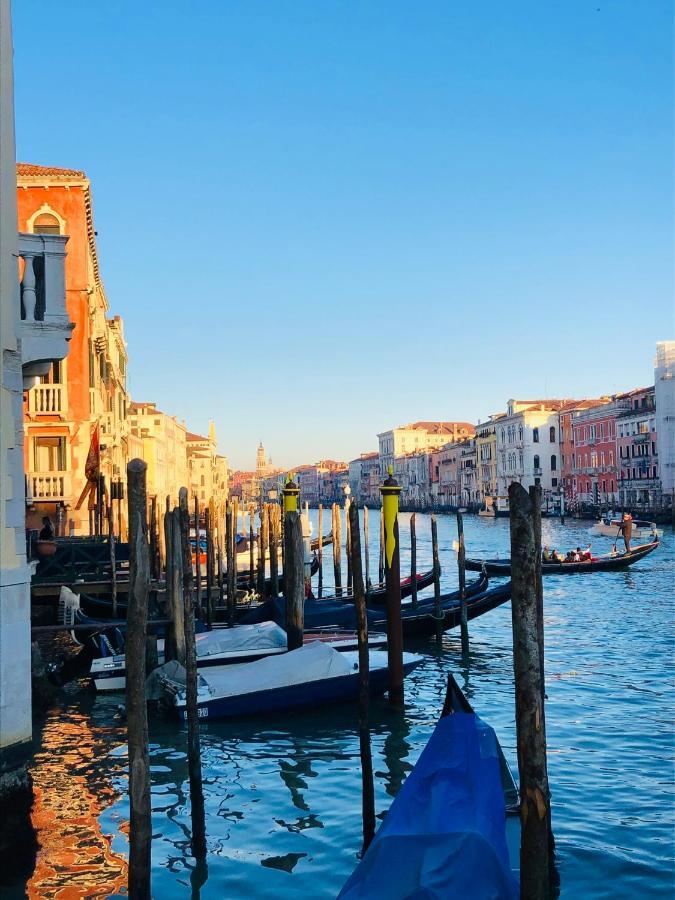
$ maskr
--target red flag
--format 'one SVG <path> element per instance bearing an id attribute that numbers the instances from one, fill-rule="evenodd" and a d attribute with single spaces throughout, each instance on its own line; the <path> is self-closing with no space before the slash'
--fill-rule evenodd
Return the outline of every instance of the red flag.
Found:
<path id="1" fill-rule="evenodd" d="M 89 482 L 97 482 L 100 470 L 100 455 L 99 432 L 99 427 L 97 423 L 92 434 L 90 447 L 85 465 L 85 476 Z"/>

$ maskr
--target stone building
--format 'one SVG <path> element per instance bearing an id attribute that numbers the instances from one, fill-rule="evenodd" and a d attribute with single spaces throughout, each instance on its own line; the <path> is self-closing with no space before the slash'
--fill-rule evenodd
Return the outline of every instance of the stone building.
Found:
<path id="1" fill-rule="evenodd" d="M 121 317 L 112 316 L 101 276 L 94 228 L 91 185 L 84 172 L 78 170 L 18 163 L 16 173 L 19 228 L 31 236 L 30 243 L 44 242 L 49 248 L 45 257 L 45 277 L 58 258 L 52 247 L 57 241 L 68 242 L 65 269 L 65 289 L 68 317 L 75 324 L 66 360 L 54 362 L 27 394 L 24 408 L 25 450 L 30 525 L 38 527 L 44 514 L 64 523 L 64 530 L 78 534 L 92 533 L 95 496 L 84 472 L 91 447 L 98 447 L 97 466 L 109 486 L 113 480 L 125 482 L 128 445 L 127 353 Z"/>
<path id="2" fill-rule="evenodd" d="M 440 422 L 420 421 L 408 425 L 400 426 L 378 434 L 379 448 L 380 474 L 385 478 L 389 465 L 393 466 L 395 458 L 416 452 L 437 449 L 446 444 L 475 436 L 475 427 L 469 423 L 463 422 Z"/>
<path id="3" fill-rule="evenodd" d="M 226 457 L 217 454 L 217 443 L 214 423 L 210 421 L 208 436 L 204 436 L 191 432 L 186 433 L 189 492 L 192 497 L 197 497 L 202 511 L 213 500 L 219 522 L 224 514 L 225 504 L 228 497 L 228 470 Z"/>
<path id="4" fill-rule="evenodd" d="M 544 498 L 549 502 L 559 496 L 560 488 L 559 411 L 569 401 L 559 400 L 520 400 L 510 399 L 507 405 L 507 413 L 498 421 L 496 429 L 497 476 L 498 496 L 506 496 L 510 483 L 517 482 L 528 488 L 534 485 L 541 485 Z"/>
<path id="5" fill-rule="evenodd" d="M 380 486 L 381 480 L 379 455 L 377 451 L 360 454 L 360 456 L 349 463 L 349 482 L 352 494 L 358 503 L 369 506 L 379 506 L 381 502 Z"/>
<path id="6" fill-rule="evenodd" d="M 188 487 L 187 446 L 187 433 L 185 424 L 158 409 L 155 403 L 131 402 L 128 417 L 131 435 L 139 440 L 141 449 L 139 456 L 147 463 L 147 491 L 148 499 L 156 498 L 159 509 L 163 510 L 166 496 L 170 496 L 172 506 L 178 504 L 178 494 L 181 487 Z"/>
<path id="7" fill-rule="evenodd" d="M 23 392 L 67 355 L 72 329 L 67 310 L 64 283 L 64 254 L 68 245 L 66 235 L 18 235 L 14 125 L 13 54 L 9 0 L 0 0 L 0 341 L 2 353 L 0 361 L 0 808 L 0 855 L 33 850 L 34 842 L 30 821 L 32 794 L 26 764 L 32 733 L 30 580 L 32 571 L 26 556 L 26 501 L 24 467 Z"/>
<path id="8" fill-rule="evenodd" d="M 675 509 L 675 341 L 664 341 L 657 343 L 654 375 L 655 381 L 655 419 L 662 495 L 665 502 L 669 502 Z"/>
<path id="9" fill-rule="evenodd" d="M 635 510 L 660 508 L 662 502 L 656 426 L 655 389 L 651 387 L 632 391 L 625 396 L 626 408 L 617 412 L 616 425 L 617 460 L 619 468 L 618 486 L 619 504 Z"/>
<path id="10" fill-rule="evenodd" d="M 496 430 L 498 422 L 504 417 L 505 413 L 499 413 L 490 416 L 488 420 L 477 425 L 475 442 L 476 448 L 477 480 L 478 498 L 484 505 L 491 506 L 494 499 L 497 495 L 497 446 Z"/>

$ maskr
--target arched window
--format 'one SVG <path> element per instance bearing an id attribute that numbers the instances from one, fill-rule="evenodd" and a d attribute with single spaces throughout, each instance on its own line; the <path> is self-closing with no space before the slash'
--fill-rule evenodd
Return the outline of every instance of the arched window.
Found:
<path id="1" fill-rule="evenodd" d="M 524 425 L 520 424 L 518 430 L 518 434 L 519 440 L 522 440 L 523 438 L 523 426 Z"/>
<path id="2" fill-rule="evenodd" d="M 536 472 L 540 467 L 540 459 L 539 455 L 534 455 L 534 468 Z"/>
<path id="3" fill-rule="evenodd" d="M 557 467 L 557 458 L 555 454 L 551 455 L 551 469 L 552 471 L 556 471 Z"/>
<path id="4" fill-rule="evenodd" d="M 501 431 L 501 438 L 502 444 L 505 440 L 505 430 L 502 426 Z"/>
<path id="5" fill-rule="evenodd" d="M 60 224 L 57 218 L 53 215 L 49 213 L 41 213 L 33 220 L 33 233 L 40 234 L 60 234 Z"/>
<path id="6" fill-rule="evenodd" d="M 556 431 L 555 426 L 551 426 L 549 430 L 549 436 L 550 442 L 555 443 L 556 439 Z"/>

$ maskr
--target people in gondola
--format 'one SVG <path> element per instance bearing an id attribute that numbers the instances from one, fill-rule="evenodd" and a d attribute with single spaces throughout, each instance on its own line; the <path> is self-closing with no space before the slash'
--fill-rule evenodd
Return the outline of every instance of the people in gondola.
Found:
<path id="1" fill-rule="evenodd" d="M 592 561 L 591 544 L 589 544 L 587 548 L 583 551 L 582 556 L 582 560 L 587 561 Z"/>
<path id="2" fill-rule="evenodd" d="M 622 520 L 620 526 L 620 530 L 624 540 L 626 552 L 630 552 L 630 543 L 632 535 L 632 528 L 633 522 L 631 513 L 623 513 Z"/>
<path id="3" fill-rule="evenodd" d="M 544 563 L 552 561 L 551 560 L 551 554 L 549 550 L 548 546 L 544 546 L 542 554 L 542 560 Z"/>

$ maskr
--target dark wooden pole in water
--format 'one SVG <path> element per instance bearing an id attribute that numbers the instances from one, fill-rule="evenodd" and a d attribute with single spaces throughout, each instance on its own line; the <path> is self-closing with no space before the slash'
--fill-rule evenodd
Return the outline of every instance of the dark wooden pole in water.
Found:
<path id="1" fill-rule="evenodd" d="M 334 572 L 335 592 L 336 596 L 342 596 L 342 579 L 341 556 L 341 514 L 339 506 L 333 503 L 333 562 Z"/>
<path id="2" fill-rule="evenodd" d="M 436 627 L 436 638 L 439 644 L 442 642 L 443 632 L 443 615 L 441 603 L 440 576 L 441 571 L 439 557 L 437 526 L 437 520 L 435 515 L 431 515 L 432 554 L 434 579 L 434 615 Z"/>
<path id="3" fill-rule="evenodd" d="M 176 613 L 175 590 L 175 572 L 174 567 L 175 561 L 172 554 L 173 534 L 173 514 L 168 510 L 164 515 L 163 522 L 163 532 L 165 536 L 166 553 L 165 578 L 165 612 L 171 620 L 171 624 L 166 630 L 164 645 L 164 662 L 168 662 L 177 658 L 177 653 L 175 633 L 175 617 Z"/>
<path id="4" fill-rule="evenodd" d="M 156 581 L 160 579 L 160 564 L 159 541 L 156 497 L 152 497 L 150 503 L 150 550 L 151 578 Z"/>
<path id="5" fill-rule="evenodd" d="M 172 591 L 172 606 L 171 615 L 173 622 L 173 627 L 176 651 L 176 658 L 184 667 L 186 663 L 185 605 L 184 596 L 184 564 L 182 544 L 182 521 L 180 508 L 176 507 L 171 514 L 171 527 L 170 531 L 171 539 Z"/>
<path id="6" fill-rule="evenodd" d="M 236 601 L 237 571 L 236 548 L 235 539 L 233 533 L 234 527 L 232 519 L 232 507 L 228 504 L 225 515 L 226 553 L 227 575 L 227 593 L 228 623 L 229 627 L 233 627 L 236 619 Z"/>
<path id="7" fill-rule="evenodd" d="M 266 567 L 268 520 L 268 512 L 266 504 L 261 504 L 260 511 L 260 525 L 258 541 L 258 566 L 257 591 L 261 598 L 265 598 L 267 594 L 266 579 Z"/>
<path id="8" fill-rule="evenodd" d="M 393 476 L 393 469 L 390 465 L 388 477 L 381 486 L 383 519 L 384 523 L 384 554 L 386 593 L 389 688 L 388 694 L 390 703 L 397 707 L 402 707 L 404 700 L 403 671 L 403 651 L 401 607 L 400 562 L 398 513 L 400 487 Z"/>
<path id="9" fill-rule="evenodd" d="M 465 544 L 463 526 L 463 518 L 462 513 L 458 511 L 457 516 L 458 540 L 458 553 L 457 557 L 460 600 L 460 622 L 462 654 L 467 657 L 469 651 L 469 644 L 468 621 L 466 598 L 466 574 L 465 551 Z"/>
<path id="10" fill-rule="evenodd" d="M 139 459 L 132 459 L 127 466 L 129 528 L 130 536 L 130 572 L 126 638 L 126 708 L 128 743 L 130 817 L 129 839 L 128 895 L 135 900 L 150 900 L 151 843 L 152 833 L 147 711 L 145 693 L 146 669 L 146 640 L 150 573 L 146 515 L 146 463 Z"/>
<path id="11" fill-rule="evenodd" d="M 288 650 L 293 650 L 302 646 L 303 642 L 304 620 L 304 551 L 301 516 L 297 511 L 286 513 L 284 531 L 285 548 L 284 593 L 286 604 L 286 625 Z"/>
<path id="12" fill-rule="evenodd" d="M 184 616 L 184 625 L 186 649 L 186 714 L 188 734 L 188 765 L 190 789 L 192 829 L 192 852 L 196 859 L 203 859 L 206 854 L 205 817 L 202 777 L 197 694 L 197 664 L 195 634 L 195 602 L 190 535 L 190 518 L 186 488 L 180 488 L 179 496 L 181 549 L 182 553 Z"/>
<path id="13" fill-rule="evenodd" d="M 364 551 L 365 561 L 365 585 L 366 595 L 367 597 L 371 589 L 370 568 L 369 545 L 369 511 L 367 506 L 363 506 Z"/>
<path id="14" fill-rule="evenodd" d="M 355 502 L 351 502 L 349 510 L 353 575 L 353 590 L 357 621 L 359 665 L 359 735 L 362 776 L 363 852 L 367 849 L 373 838 L 375 831 L 375 814 L 372 758 L 369 729 L 369 671 L 368 626 L 366 610 L 366 601 L 361 560 L 361 547 L 358 508 Z"/>
<path id="15" fill-rule="evenodd" d="M 279 507 L 277 502 L 269 505 L 269 546 L 270 568 L 270 593 L 272 597 L 277 597 L 279 593 L 279 568 L 278 564 L 279 560 Z"/>
<path id="16" fill-rule="evenodd" d="M 196 495 L 194 501 L 195 535 L 195 573 L 196 609 L 198 615 L 203 616 L 202 593 L 201 568 L 201 549 L 200 526 L 200 516 L 199 501 Z"/>
<path id="17" fill-rule="evenodd" d="M 207 506 L 204 513 L 205 519 L 206 545 L 206 622 L 208 630 L 212 630 L 213 626 L 213 547 L 212 534 L 211 511 L 209 506 Z"/>
<path id="18" fill-rule="evenodd" d="M 249 508 L 249 587 L 252 591 L 255 587 L 255 581 L 256 577 L 254 559 L 254 507 L 250 503 Z"/>
<path id="19" fill-rule="evenodd" d="M 384 560 L 384 517 L 383 510 L 381 507 L 380 512 L 380 527 L 379 550 L 378 577 L 378 585 L 381 586 L 384 582 L 385 567 Z"/>
<path id="20" fill-rule="evenodd" d="M 417 568 L 416 526 L 416 514 L 412 512 L 410 519 L 411 563 L 411 598 L 412 606 L 416 607 L 418 603 Z"/>
<path id="21" fill-rule="evenodd" d="M 113 522 L 113 509 L 112 498 L 107 508 L 108 522 L 108 533 L 111 573 L 111 591 L 112 613 L 113 618 L 117 618 L 117 595 L 118 593 L 117 584 L 115 536 Z"/>
<path id="22" fill-rule="evenodd" d="M 347 564 L 347 593 L 351 592 L 353 585 L 352 550 L 351 543 L 351 528 L 349 512 L 351 504 L 350 498 L 345 497 L 345 545 Z"/>
<path id="23" fill-rule="evenodd" d="M 536 494 L 530 496 L 523 486 L 513 482 L 509 488 L 511 551 L 513 650 L 516 700 L 516 723 L 521 802 L 521 840 L 520 863 L 521 897 L 536 900 L 549 899 L 553 870 L 551 852 L 550 797 L 547 773 L 545 729 L 542 676 L 543 664 L 541 656 L 543 649 L 539 641 L 537 588 L 541 563 L 541 547 L 537 545 L 536 510 L 538 498 Z"/>
<path id="24" fill-rule="evenodd" d="M 319 504 L 318 511 L 318 534 L 319 538 L 318 549 L 318 597 L 321 598 L 323 594 L 323 508 L 322 504 Z"/>

